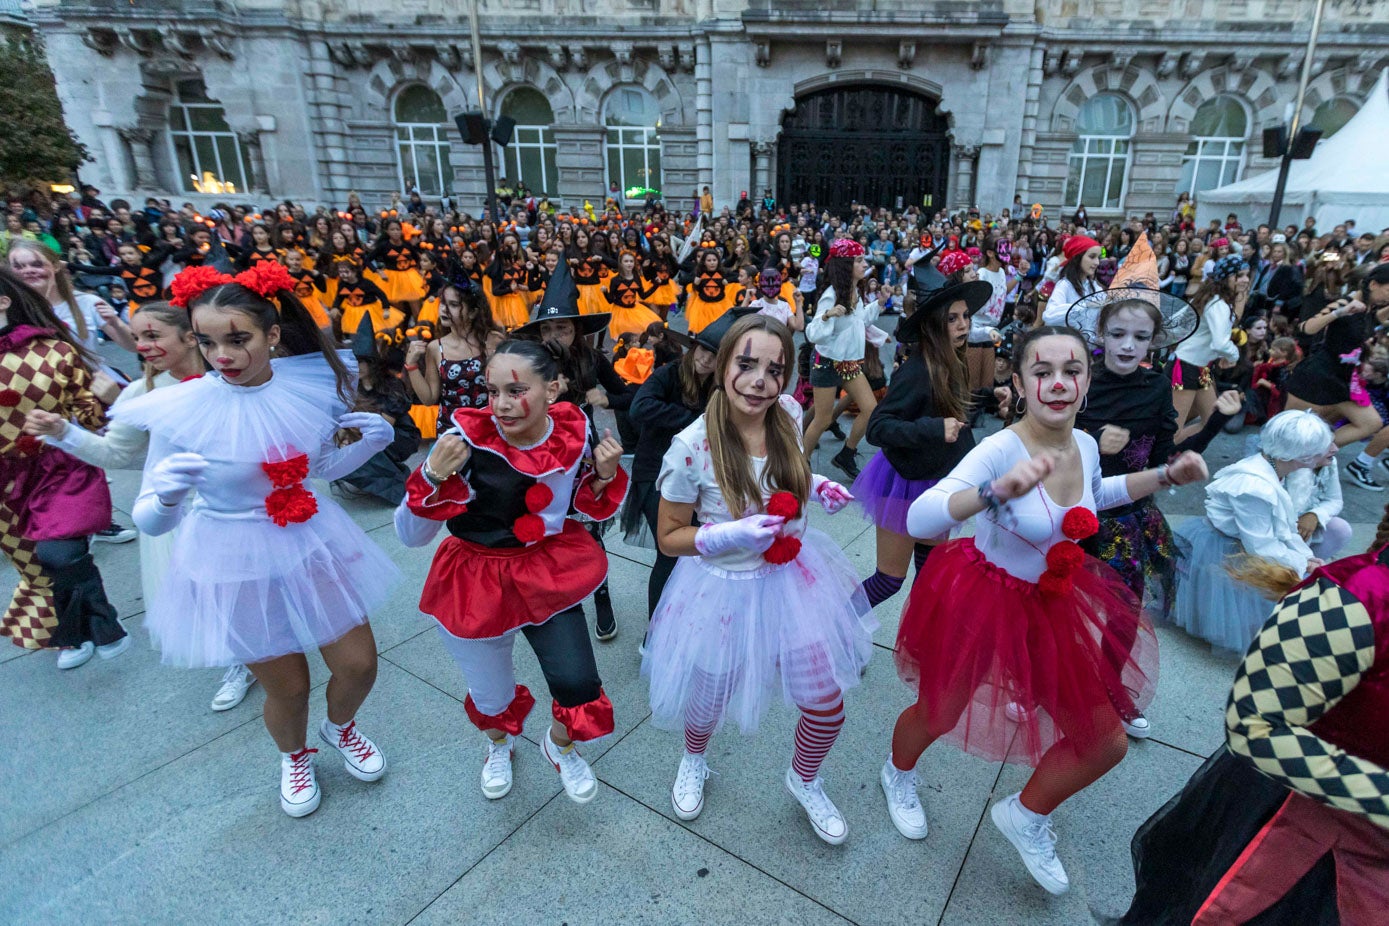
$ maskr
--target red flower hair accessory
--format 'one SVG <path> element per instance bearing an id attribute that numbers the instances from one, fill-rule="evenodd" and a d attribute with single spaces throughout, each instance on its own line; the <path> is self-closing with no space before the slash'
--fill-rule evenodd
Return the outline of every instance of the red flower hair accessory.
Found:
<path id="1" fill-rule="evenodd" d="M 525 491 L 524 500 L 526 507 L 529 512 L 537 514 L 545 509 L 552 503 L 554 496 L 552 489 L 543 483 L 537 482 Z"/>
<path id="2" fill-rule="evenodd" d="M 1095 513 L 1086 508 L 1076 507 L 1067 511 L 1063 518 L 1062 525 L 1062 532 L 1069 540 L 1078 541 L 1086 539 L 1097 533 L 1099 528 L 1099 523 Z"/>
<path id="3" fill-rule="evenodd" d="M 285 267 L 277 262 L 261 261 L 249 269 L 236 275 L 232 280 L 266 299 L 273 299 L 281 290 L 293 292 L 296 282 Z"/>
<path id="4" fill-rule="evenodd" d="M 790 562 L 798 556 L 802 547 L 801 539 L 786 535 L 779 535 L 773 541 L 771 545 L 763 554 L 764 560 L 775 565 L 782 565 Z"/>
<path id="5" fill-rule="evenodd" d="M 266 509 L 272 520 L 276 525 L 284 527 L 291 523 L 300 523 L 308 521 L 317 513 L 318 508 L 316 500 L 312 493 L 305 489 L 301 483 L 290 486 L 276 489 L 266 497 Z"/>
<path id="6" fill-rule="evenodd" d="M 1075 543 L 1071 541 L 1062 541 L 1055 544 L 1047 551 L 1046 558 L 1048 572 L 1067 577 L 1084 563 L 1085 552 Z"/>
<path id="7" fill-rule="evenodd" d="M 186 268 L 176 275 L 170 285 L 171 296 L 170 304 L 187 310 L 191 302 L 211 288 L 233 282 L 233 278 L 210 266 L 200 265 Z"/>
<path id="8" fill-rule="evenodd" d="M 545 524 L 538 514 L 528 513 L 521 516 L 514 522 L 512 531 L 518 540 L 525 544 L 535 543 L 544 538 L 545 534 Z"/>
<path id="9" fill-rule="evenodd" d="M 829 257 L 833 258 L 840 257 L 855 258 L 866 254 L 863 246 L 855 240 L 850 238 L 837 238 L 829 247 Z"/>
<path id="10" fill-rule="evenodd" d="M 800 515 L 800 504 L 794 494 L 786 491 L 779 491 L 772 494 L 766 506 L 766 514 L 783 518 L 788 521 L 793 520 Z"/>

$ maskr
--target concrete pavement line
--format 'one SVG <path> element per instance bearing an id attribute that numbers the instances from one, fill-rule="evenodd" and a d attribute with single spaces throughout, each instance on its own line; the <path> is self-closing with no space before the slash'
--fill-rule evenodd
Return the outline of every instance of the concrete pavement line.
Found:
<path id="1" fill-rule="evenodd" d="M 1002 777 L 1003 772 L 1008 763 L 1004 761 L 999 763 L 994 783 L 991 786 L 988 799 L 986 799 L 979 818 L 966 850 L 962 857 L 943 906 L 936 926 L 944 926 L 951 900 L 957 888 L 965 866 L 976 842 L 985 817 L 989 813 L 990 806 Z"/>
<path id="2" fill-rule="evenodd" d="M 6 664 L 15 663 L 26 656 L 30 656 L 47 651 L 43 648 L 31 650 L 20 647 L 15 647 L 21 650 L 19 655 L 4 660 L 0 660 L 0 667 Z M 123 622 L 144 615 L 146 612 L 145 608 L 124 617 L 119 617 L 117 620 Z"/>

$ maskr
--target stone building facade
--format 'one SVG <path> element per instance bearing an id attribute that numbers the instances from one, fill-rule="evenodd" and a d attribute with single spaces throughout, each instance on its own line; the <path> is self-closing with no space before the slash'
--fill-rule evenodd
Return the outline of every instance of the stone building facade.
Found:
<path id="1" fill-rule="evenodd" d="M 340 205 L 355 190 L 369 207 L 414 184 L 429 199 L 448 192 L 464 209 L 476 209 L 484 188 L 480 146 L 464 144 L 453 117 L 478 107 L 478 70 L 489 117 L 512 116 L 519 124 L 508 147 L 496 149 L 502 175 L 569 205 L 601 201 L 615 180 L 621 189 L 652 187 L 683 208 L 707 185 L 722 206 L 746 191 L 841 208 L 854 200 L 883 205 L 1006 207 L 1016 193 L 1056 214 L 1084 202 L 1093 216 L 1169 211 L 1179 190 L 1198 191 L 1270 167 L 1261 152 L 1261 130 L 1282 123 L 1295 93 L 1315 0 L 480 0 L 482 61 L 473 61 L 466 1 L 422 0 L 37 0 L 29 14 L 44 37 L 69 124 L 94 155 L 81 177 L 111 193 L 154 193 L 204 203 L 227 198 L 282 198 Z M 1303 118 L 1334 129 L 1359 105 L 1389 57 L 1389 2 L 1329 0 Z"/>

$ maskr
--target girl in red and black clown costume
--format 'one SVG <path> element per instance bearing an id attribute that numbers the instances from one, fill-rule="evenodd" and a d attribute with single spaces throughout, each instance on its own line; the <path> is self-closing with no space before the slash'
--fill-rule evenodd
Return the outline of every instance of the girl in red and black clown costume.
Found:
<path id="1" fill-rule="evenodd" d="M 420 609 L 438 620 L 441 640 L 462 671 L 470 688 L 465 704 L 469 719 L 490 738 L 480 781 L 485 797 L 498 800 L 512 789 L 512 745 L 535 701 L 528 689 L 516 683 L 511 654 L 518 631 L 526 636 L 540 664 L 552 697 L 553 722 L 540 744 L 544 755 L 560 775 L 567 795 L 579 804 L 597 797 L 597 779 L 574 745 L 610 734 L 614 729 L 612 705 L 602 688 L 580 603 L 606 580 L 607 558 L 601 546 L 569 512 L 573 511 L 599 522 L 615 516 L 627 492 L 628 476 L 618 465 L 622 446 L 607 433 L 590 451 L 588 418 L 576 405 L 560 401 L 560 350 L 554 345 L 511 339 L 498 346 L 486 363 L 490 408 L 458 408 L 426 461 L 408 478 L 407 496 L 395 513 L 396 533 L 407 547 L 427 544 L 445 521 L 451 535 L 437 549 L 421 598 Z"/>

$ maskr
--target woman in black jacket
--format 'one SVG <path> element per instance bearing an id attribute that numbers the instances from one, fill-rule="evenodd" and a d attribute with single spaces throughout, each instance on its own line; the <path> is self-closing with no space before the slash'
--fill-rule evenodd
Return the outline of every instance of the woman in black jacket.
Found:
<path id="1" fill-rule="evenodd" d="M 857 477 L 851 492 L 877 527 L 877 569 L 862 585 L 871 607 L 893 596 L 904 583 L 910 558 L 914 558 L 919 573 L 937 538 L 912 538 L 906 528 L 906 513 L 913 501 L 949 472 L 974 446 L 974 436 L 968 424 L 969 402 L 968 380 L 962 357 L 970 328 L 969 318 L 992 298 L 992 285 L 982 280 L 948 286 L 932 294 L 898 328 L 899 341 L 914 343 L 916 348 L 894 373 L 884 397 L 870 415 L 866 437 L 881 450 Z"/>

